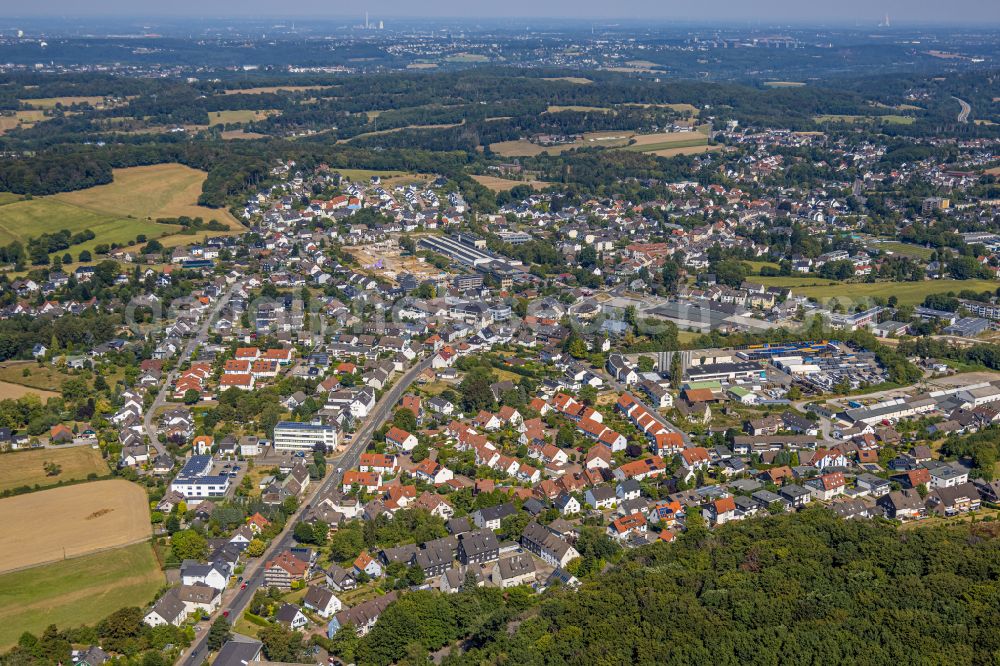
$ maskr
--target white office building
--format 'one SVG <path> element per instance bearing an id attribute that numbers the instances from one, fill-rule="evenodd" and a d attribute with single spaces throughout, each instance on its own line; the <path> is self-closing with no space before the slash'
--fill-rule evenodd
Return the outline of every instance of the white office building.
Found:
<path id="1" fill-rule="evenodd" d="M 322 443 L 328 452 L 334 450 L 338 443 L 338 431 L 335 427 L 309 423 L 295 422 L 279 422 L 274 428 L 274 450 L 293 451 L 312 451 L 317 443 Z"/>

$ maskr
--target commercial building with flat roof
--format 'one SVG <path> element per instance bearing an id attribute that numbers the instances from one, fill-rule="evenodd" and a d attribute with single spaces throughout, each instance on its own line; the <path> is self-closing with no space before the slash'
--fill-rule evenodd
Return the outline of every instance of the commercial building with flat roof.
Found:
<path id="1" fill-rule="evenodd" d="M 319 442 L 329 452 L 336 448 L 338 441 L 338 431 L 335 427 L 309 423 L 283 421 L 276 425 L 274 431 L 274 450 L 291 451 L 312 451 Z"/>

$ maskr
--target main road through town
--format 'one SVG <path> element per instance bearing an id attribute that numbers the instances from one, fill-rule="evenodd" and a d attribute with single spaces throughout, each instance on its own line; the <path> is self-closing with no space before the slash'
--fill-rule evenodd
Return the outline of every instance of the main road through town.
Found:
<path id="1" fill-rule="evenodd" d="M 327 494 L 341 483 L 343 472 L 355 466 L 376 431 L 389 419 L 395 406 L 409 387 L 423 371 L 431 367 L 431 358 L 425 358 L 405 372 L 381 397 L 356 433 L 350 446 L 327 467 L 333 469 L 324 482 L 316 486 L 307 496 L 296 513 L 289 517 L 284 529 L 273 541 L 261 557 L 247 564 L 243 576 L 247 587 L 225 590 L 220 608 L 208 621 L 200 623 L 201 628 L 192 647 L 181 655 L 178 663 L 182 666 L 200 666 L 208 657 L 207 637 L 209 624 L 220 614 L 228 611 L 228 620 L 232 623 L 244 612 L 252 599 L 254 593 L 263 583 L 264 563 L 294 545 L 293 532 L 294 525 L 315 499 Z"/>

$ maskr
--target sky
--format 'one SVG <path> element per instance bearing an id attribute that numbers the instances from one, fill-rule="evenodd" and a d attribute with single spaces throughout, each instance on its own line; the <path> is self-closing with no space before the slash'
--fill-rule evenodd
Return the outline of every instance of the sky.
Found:
<path id="1" fill-rule="evenodd" d="M 373 17 L 524 18 L 534 17 L 583 19 L 698 20 L 707 23 L 765 22 L 770 23 L 827 23 L 856 24 L 877 23 L 886 12 L 894 24 L 937 23 L 979 25 L 1000 23 L 1000 0 L 794 0 L 625 0 L 618 2 L 603 0 L 505 0 L 499 3 L 471 0 L 380 0 L 367 6 L 364 0 L 296 0 L 290 3 L 271 0 L 173 0 L 169 2 L 142 0 L 34 0 L 6 10 L 7 15 L 29 16 L 102 17 L 263 17 L 360 17 L 367 9 Z"/>

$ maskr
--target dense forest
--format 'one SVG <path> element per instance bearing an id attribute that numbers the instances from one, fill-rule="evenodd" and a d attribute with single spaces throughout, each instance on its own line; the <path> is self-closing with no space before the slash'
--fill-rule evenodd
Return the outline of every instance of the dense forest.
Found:
<path id="1" fill-rule="evenodd" d="M 587 581 L 579 591 L 554 590 L 537 603 L 516 592 L 479 589 L 450 596 L 424 592 L 406 595 L 386 611 L 373 631 L 360 640 L 339 633 L 333 645 L 361 664 L 420 663 L 427 653 L 464 638 L 461 650 L 454 646 L 440 662 L 447 666 L 482 664 L 703 664 L 707 665 L 856 663 L 871 664 L 993 664 L 1000 653 L 1000 635 L 995 630 L 1000 584 L 1000 543 L 997 523 L 901 530 L 885 520 L 843 520 L 818 506 L 797 514 L 729 524 L 710 532 L 697 522 L 672 544 L 658 544 L 634 551 L 622 564 Z"/>

